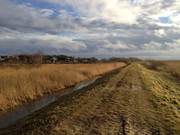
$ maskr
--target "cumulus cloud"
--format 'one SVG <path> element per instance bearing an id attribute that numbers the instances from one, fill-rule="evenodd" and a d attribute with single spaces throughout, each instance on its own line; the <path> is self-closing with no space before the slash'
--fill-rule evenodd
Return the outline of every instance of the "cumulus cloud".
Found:
<path id="1" fill-rule="evenodd" d="M 85 0 L 81 1 L 73 0 L 40 0 L 43 1 L 47 1 L 51 3 L 53 2 L 58 4 L 63 2 L 70 5 L 79 12 L 80 15 L 89 19 L 93 20 L 100 19 L 108 21 L 120 23 L 131 24 L 136 23 L 138 16 L 140 13 L 140 7 L 131 5 L 131 4 L 129 1 L 125 0 L 120 0 L 122 1 L 116 0 L 110 0 L 112 1 L 106 0 Z"/>
<path id="2" fill-rule="evenodd" d="M 81 28 L 81 27 L 76 24 L 76 21 L 72 16 L 66 16 L 66 19 L 61 16 L 55 17 L 49 17 L 55 12 L 51 9 L 42 9 L 34 8 L 34 7 L 21 4 L 20 5 L 16 4 L 9 0 L 1 0 L 0 3 L 0 26 L 6 27 L 12 29 L 16 29 L 20 31 L 26 32 L 37 31 L 53 33 L 58 33 L 61 31 L 66 31 L 70 30 L 74 31 L 82 29 Z"/>
<path id="3" fill-rule="evenodd" d="M 43 52 L 52 54 L 57 53 L 57 54 L 62 53 L 70 55 L 87 56 L 107 57 L 114 56 L 129 57 L 167 58 L 167 55 L 172 58 L 179 58 L 178 52 L 180 44 L 179 40 L 180 34 L 180 4 L 179 0 L 153 0 L 149 1 L 145 0 L 87 0 L 80 1 L 74 0 L 39 0 L 29 1 L 30 3 L 19 1 L 21 0 L 0 0 L 0 54 L 30 53 L 41 49 Z"/>
<path id="4" fill-rule="evenodd" d="M 161 37 L 167 36 L 166 35 L 166 33 L 164 29 L 158 29 L 154 31 L 156 36 Z"/>
<path id="5" fill-rule="evenodd" d="M 134 46 L 124 44 L 120 43 L 113 44 L 111 43 L 107 43 L 109 44 L 106 44 L 105 43 L 104 48 L 108 49 L 117 50 L 115 51 L 120 50 L 126 50 L 134 48 Z"/>
<path id="6" fill-rule="evenodd" d="M 151 42 L 143 45 L 143 49 L 148 50 L 159 50 L 163 48 L 163 45 L 162 44 L 157 42 L 151 41 Z"/>
<path id="7" fill-rule="evenodd" d="M 77 52 L 82 50 L 86 49 L 86 45 L 81 42 L 77 41 L 73 41 L 73 39 L 69 37 L 66 37 L 54 35 L 46 33 L 23 33 L 12 30 L 10 30 L 6 28 L 5 27 L 3 32 L 1 29 L 0 35 L 3 35 L 1 36 L 0 37 L 0 44 L 1 42 L 0 50 L 2 49 L 1 47 L 5 48 L 10 49 L 9 46 L 12 46 L 12 48 L 18 48 L 22 47 L 22 48 L 26 49 L 27 46 L 32 44 L 32 48 L 36 47 L 33 45 L 37 45 L 37 48 L 40 47 L 43 51 L 44 49 L 42 48 L 47 48 L 52 47 L 53 49 L 71 51 Z M 19 52 L 15 52 L 13 53 L 17 53 Z M 20 44 L 15 44 L 18 43 Z"/>
<path id="8" fill-rule="evenodd" d="M 23 30 L 26 29 L 32 30 L 30 29 L 41 29 L 45 28 L 51 30 L 49 29 L 53 29 L 54 25 L 55 25 L 54 22 L 53 22 L 46 18 L 41 16 L 41 15 L 38 11 L 38 10 L 32 8 L 24 5 L 16 5 L 11 2 L 8 0 L 1 0 L 0 3 L 0 26 L 9 27 L 7 28 Z"/>

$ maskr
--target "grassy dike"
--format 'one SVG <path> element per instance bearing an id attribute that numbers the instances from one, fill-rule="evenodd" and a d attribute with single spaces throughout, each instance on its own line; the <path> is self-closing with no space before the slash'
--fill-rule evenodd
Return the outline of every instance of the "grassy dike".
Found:
<path id="1" fill-rule="evenodd" d="M 159 121 L 163 127 L 167 130 L 167 134 L 176 134 L 180 133 L 180 86 L 178 82 L 175 78 L 172 77 L 170 73 L 168 73 L 161 71 L 155 71 L 149 70 L 143 67 L 141 67 L 142 76 L 142 80 L 144 84 L 144 88 L 152 92 L 151 102 L 153 103 L 154 107 L 154 113 L 155 113 L 159 116 L 156 118 L 161 120 Z"/>

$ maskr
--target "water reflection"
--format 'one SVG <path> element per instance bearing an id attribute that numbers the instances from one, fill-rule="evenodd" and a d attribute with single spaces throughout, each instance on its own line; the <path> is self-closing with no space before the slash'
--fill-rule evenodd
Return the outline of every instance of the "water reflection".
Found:
<path id="1" fill-rule="evenodd" d="M 52 103 L 56 101 L 63 96 L 70 94 L 75 91 L 80 90 L 94 83 L 98 78 L 96 78 L 94 79 L 82 82 L 76 85 L 75 87 L 65 90 L 65 92 L 58 93 L 54 95 L 47 95 L 29 104 L 24 105 L 17 108 L 12 112 L 10 112 L 0 117 L 0 128 L 4 128 L 14 123 L 18 120 L 24 118 L 24 117 L 29 115 L 38 110 L 39 110 L 44 107 L 47 106 Z"/>

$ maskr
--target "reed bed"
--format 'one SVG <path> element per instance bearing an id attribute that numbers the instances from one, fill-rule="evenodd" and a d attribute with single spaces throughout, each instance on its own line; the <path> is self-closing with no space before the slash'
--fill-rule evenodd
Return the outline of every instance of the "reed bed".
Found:
<path id="1" fill-rule="evenodd" d="M 81 81 L 85 80 L 112 70 L 121 67 L 125 65 L 124 63 L 103 63 L 99 64 L 50 64 L 38 66 L 17 65 L 13 66 L 1 66 L 0 69 L 0 108 L 1 112 L 5 112 L 14 108 L 15 107 L 33 100 L 35 100 L 39 97 L 41 97 L 46 94 L 51 94 L 55 92 L 59 91 L 67 87 L 69 87 Z"/>

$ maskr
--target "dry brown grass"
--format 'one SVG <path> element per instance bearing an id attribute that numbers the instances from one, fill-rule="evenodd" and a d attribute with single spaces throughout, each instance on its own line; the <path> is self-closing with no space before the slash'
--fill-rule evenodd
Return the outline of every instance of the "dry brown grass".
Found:
<path id="1" fill-rule="evenodd" d="M 167 67 L 171 69 L 172 70 L 173 70 L 179 74 L 180 74 L 180 61 L 165 61 L 161 63 L 166 64 L 164 65 L 169 66 Z"/>
<path id="2" fill-rule="evenodd" d="M 5 112 L 9 109 L 13 108 L 18 105 L 34 100 L 48 93 L 49 94 L 70 86 L 71 86 L 79 82 L 104 73 L 125 65 L 124 63 L 104 63 L 100 64 L 62 64 L 52 65 L 42 65 L 38 67 L 22 66 L 18 65 L 11 67 L 8 66 L 4 67 L 0 67 L 0 106 L 1 112 Z"/>

